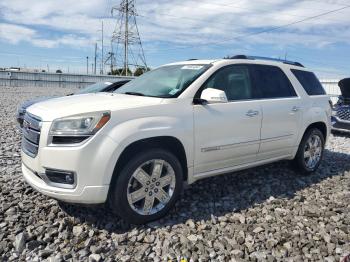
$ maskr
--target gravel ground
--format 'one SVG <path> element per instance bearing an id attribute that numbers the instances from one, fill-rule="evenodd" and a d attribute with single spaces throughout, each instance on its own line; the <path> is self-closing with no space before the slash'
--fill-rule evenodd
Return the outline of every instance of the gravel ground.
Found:
<path id="1" fill-rule="evenodd" d="M 32 190 L 23 180 L 20 167 L 20 134 L 16 127 L 14 116 L 17 106 L 25 100 L 35 96 L 69 93 L 73 90 L 64 89 L 34 88 L 8 88 L 0 87 L 0 135 L 0 260 L 7 261 L 27 260 L 34 261 L 40 260 L 57 261 L 76 260 L 99 261 L 155 261 L 174 260 L 184 257 L 193 261 L 339 261 L 350 252 L 350 137 L 340 134 L 332 135 L 328 144 L 323 163 L 316 174 L 309 176 L 302 176 L 292 171 L 286 161 L 253 169 L 231 175 L 220 176 L 201 181 L 188 188 L 174 210 L 165 219 L 143 226 L 129 225 L 115 217 L 103 207 L 85 207 L 63 204 L 48 198 Z"/>

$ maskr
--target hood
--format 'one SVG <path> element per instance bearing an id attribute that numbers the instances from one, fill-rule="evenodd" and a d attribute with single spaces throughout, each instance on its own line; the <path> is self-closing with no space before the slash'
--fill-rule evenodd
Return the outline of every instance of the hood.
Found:
<path id="1" fill-rule="evenodd" d="M 49 97 L 51 96 L 47 97 L 39 97 L 29 100 L 28 100 L 21 104 L 20 108 L 25 110 L 26 109 L 30 106 L 36 103 L 48 100 L 56 97 L 54 96 Z"/>
<path id="2" fill-rule="evenodd" d="M 350 99 L 350 78 L 347 78 L 340 80 L 338 84 L 340 88 L 342 95 L 345 99 Z"/>
<path id="3" fill-rule="evenodd" d="M 131 108 L 149 106 L 159 104 L 162 102 L 163 98 L 145 97 L 112 93 L 96 93 L 92 94 L 88 94 L 78 95 L 56 98 L 34 104 L 27 109 L 28 112 L 39 117 L 44 121 L 52 121 L 55 119 L 68 116 L 85 113 L 101 111 L 113 111 Z"/>

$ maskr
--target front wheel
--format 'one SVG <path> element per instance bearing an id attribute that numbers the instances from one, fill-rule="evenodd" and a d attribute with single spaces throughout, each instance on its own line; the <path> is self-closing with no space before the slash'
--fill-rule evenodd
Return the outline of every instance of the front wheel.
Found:
<path id="1" fill-rule="evenodd" d="M 143 224 L 160 218 L 166 214 L 173 206 L 179 196 L 182 189 L 183 177 L 183 173 L 181 165 L 178 159 L 171 153 L 162 149 L 153 149 L 139 153 L 131 158 L 122 169 L 117 178 L 113 186 L 109 201 L 112 208 L 116 213 L 126 221 L 135 224 Z"/>
<path id="2" fill-rule="evenodd" d="M 299 146 L 298 151 L 294 160 L 296 167 L 302 172 L 308 174 L 316 171 L 319 166 L 322 159 L 325 143 L 325 139 L 321 131 L 316 128 L 312 128 L 306 132 Z"/>

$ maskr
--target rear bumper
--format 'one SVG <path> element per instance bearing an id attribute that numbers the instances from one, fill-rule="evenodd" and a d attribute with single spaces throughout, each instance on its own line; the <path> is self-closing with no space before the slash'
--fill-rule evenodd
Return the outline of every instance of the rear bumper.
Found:
<path id="1" fill-rule="evenodd" d="M 344 121 L 340 119 L 337 117 L 332 116 L 331 119 L 332 126 L 332 130 L 339 131 L 350 132 L 350 121 Z"/>
<path id="2" fill-rule="evenodd" d="M 39 192 L 50 197 L 66 202 L 74 203 L 89 204 L 99 204 L 105 202 L 108 194 L 109 185 L 101 186 L 85 186 L 80 190 L 59 188 L 57 187 L 53 187 L 44 182 L 36 172 L 30 169 L 22 163 L 22 171 L 24 178 L 29 185 Z"/>

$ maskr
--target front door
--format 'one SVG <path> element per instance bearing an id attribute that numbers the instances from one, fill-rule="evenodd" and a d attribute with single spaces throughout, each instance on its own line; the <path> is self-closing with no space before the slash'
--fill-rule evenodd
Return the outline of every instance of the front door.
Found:
<path id="1" fill-rule="evenodd" d="M 195 175 L 202 173 L 235 166 L 256 161 L 260 140 L 260 132 L 262 117 L 261 107 L 258 100 L 255 100 L 256 94 L 253 88 L 248 66 L 244 65 L 231 65 L 220 69 L 209 78 L 202 88 L 202 90 L 209 88 L 219 89 L 225 92 L 228 99 L 227 103 L 215 103 L 203 105 L 194 105 L 194 127 L 195 149 L 194 171 Z"/>

